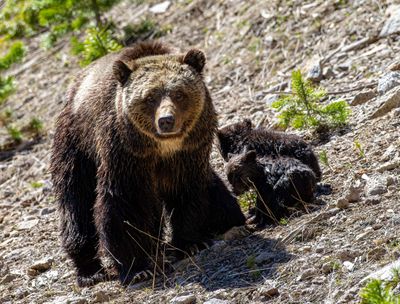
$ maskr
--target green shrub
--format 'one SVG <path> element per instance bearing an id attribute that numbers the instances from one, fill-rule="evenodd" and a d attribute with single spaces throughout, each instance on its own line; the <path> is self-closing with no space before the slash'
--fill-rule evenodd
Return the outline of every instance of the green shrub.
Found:
<path id="1" fill-rule="evenodd" d="M 22 135 L 21 131 L 17 128 L 10 125 L 7 126 L 7 131 L 9 135 L 14 141 L 18 143 L 22 141 Z"/>
<path id="2" fill-rule="evenodd" d="M 272 107 L 279 112 L 278 117 L 280 125 L 285 128 L 289 126 L 298 129 L 314 128 L 313 129 L 328 127 L 329 128 L 334 128 L 346 125 L 350 112 L 348 104 L 344 101 L 336 101 L 324 106 L 320 101 L 327 95 L 326 90 L 320 89 L 316 90 L 310 82 L 303 80 L 300 70 L 292 71 L 292 94 L 280 98 L 272 104 Z"/>
<path id="3" fill-rule="evenodd" d="M 365 287 L 361 289 L 360 294 L 361 299 L 361 304 L 400 304 L 400 295 L 394 294 L 393 290 L 399 285 L 400 281 L 399 269 L 392 269 L 393 275 L 393 279 L 389 281 L 385 281 L 378 279 L 373 279 L 368 282 Z"/>
<path id="4" fill-rule="evenodd" d="M 0 76 L 0 106 L 15 90 L 15 86 L 13 77 L 6 77 L 4 78 Z"/>
<path id="5" fill-rule="evenodd" d="M 5 70 L 9 68 L 13 64 L 21 61 L 24 55 L 24 50 L 23 43 L 19 41 L 13 43 L 10 47 L 9 51 L 2 57 L 0 57 L 0 70 Z"/>
<path id="6" fill-rule="evenodd" d="M 244 193 L 238 197 L 238 201 L 240 206 L 244 211 L 248 211 L 250 208 L 256 205 L 257 197 L 257 193 L 253 190 L 251 190 Z"/>
<path id="7" fill-rule="evenodd" d="M 93 61 L 111 52 L 119 50 L 122 47 L 113 36 L 112 30 L 106 28 L 102 29 L 96 28 L 91 28 L 87 30 L 87 34 L 83 42 L 79 42 L 79 40 L 75 37 L 71 40 L 72 50 L 73 54 L 81 56 L 80 64 L 84 66 L 89 64 Z"/>

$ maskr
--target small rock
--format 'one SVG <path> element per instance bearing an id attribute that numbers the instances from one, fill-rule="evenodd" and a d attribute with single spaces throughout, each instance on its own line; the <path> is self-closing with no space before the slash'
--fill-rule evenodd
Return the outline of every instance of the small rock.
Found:
<path id="1" fill-rule="evenodd" d="M 377 197 L 370 197 L 365 200 L 365 203 L 368 205 L 376 205 L 380 203 L 381 201 L 380 197 L 376 196 Z"/>
<path id="2" fill-rule="evenodd" d="M 349 202 L 347 198 L 339 198 L 336 204 L 336 206 L 340 209 L 347 209 L 349 206 Z"/>
<path id="3" fill-rule="evenodd" d="M 102 303 L 110 301 L 110 298 L 104 291 L 100 290 L 101 291 L 97 291 L 94 295 L 95 297 L 94 302 L 97 303 Z"/>
<path id="4" fill-rule="evenodd" d="M 370 120 L 375 118 L 380 117 L 388 113 L 392 110 L 400 107 L 400 87 L 396 87 L 387 94 L 382 97 L 381 104 L 377 110 L 370 116 Z"/>
<path id="5" fill-rule="evenodd" d="M 324 274 L 328 274 L 332 272 L 334 268 L 334 267 L 332 262 L 327 262 L 322 265 L 321 269 Z"/>
<path id="6" fill-rule="evenodd" d="M 43 208 L 40 213 L 41 216 L 47 215 L 52 213 L 56 211 L 56 209 L 54 208 Z"/>
<path id="7" fill-rule="evenodd" d="M 264 252 L 255 257 L 255 260 L 254 260 L 256 264 L 269 263 L 270 263 L 274 260 L 275 256 L 275 254 L 267 251 L 268 252 Z"/>
<path id="8" fill-rule="evenodd" d="M 342 71 L 346 72 L 346 71 L 350 70 L 350 69 L 352 66 L 352 61 L 350 60 L 347 61 L 338 65 L 337 68 Z"/>
<path id="9" fill-rule="evenodd" d="M 278 288 L 274 287 L 267 286 L 263 286 L 258 289 L 260 296 L 264 296 L 268 298 L 271 298 L 275 296 L 279 295 L 279 293 Z"/>
<path id="10" fill-rule="evenodd" d="M 385 177 L 380 175 L 377 175 L 367 180 L 367 182 L 365 186 L 365 190 L 368 196 L 371 196 L 383 194 L 387 192 L 387 181 Z"/>
<path id="11" fill-rule="evenodd" d="M 396 72 L 389 72 L 379 79 L 378 86 L 378 94 L 383 95 L 391 90 L 396 87 L 400 85 L 400 72 L 394 71 Z"/>
<path id="12" fill-rule="evenodd" d="M 390 281 L 393 277 L 393 269 L 399 269 L 400 267 L 400 260 L 398 260 L 396 261 L 391 263 L 382 268 L 381 269 L 370 274 L 361 281 L 362 282 L 363 282 L 372 278 L 380 279 L 381 280 Z"/>
<path id="13" fill-rule="evenodd" d="M 275 36 L 269 35 L 268 35 L 264 37 L 264 42 L 266 47 L 269 48 L 275 48 L 278 42 L 274 37 Z"/>
<path id="14" fill-rule="evenodd" d="M 363 104 L 367 102 L 377 96 L 377 94 L 375 90 L 369 90 L 367 91 L 363 91 L 357 94 L 350 103 L 351 106 L 354 106 Z"/>
<path id="15" fill-rule="evenodd" d="M 400 167 L 400 158 L 396 158 L 396 159 L 386 162 L 380 166 L 376 169 L 378 172 L 383 173 L 383 172 L 392 170 L 397 168 Z"/>
<path id="16" fill-rule="evenodd" d="M 79 297 L 74 298 L 70 299 L 69 299 L 64 303 L 69 304 L 84 304 L 88 303 L 87 299 Z"/>
<path id="17" fill-rule="evenodd" d="M 349 261 L 345 261 L 344 260 L 343 265 L 348 271 L 353 271 L 354 267 L 354 263 L 353 263 Z"/>
<path id="18" fill-rule="evenodd" d="M 238 226 L 232 228 L 223 234 L 224 240 L 230 240 L 241 239 L 249 235 L 250 235 L 250 233 L 245 226 Z"/>
<path id="19" fill-rule="evenodd" d="M 37 219 L 31 219 L 33 220 L 29 220 L 18 223 L 16 227 L 18 231 L 19 230 L 29 230 L 36 226 L 39 222 L 39 220 Z"/>
<path id="20" fill-rule="evenodd" d="M 215 298 L 213 298 L 208 300 L 204 302 L 202 303 L 204 304 L 230 304 L 231 302 L 227 300 L 223 300 Z"/>
<path id="21" fill-rule="evenodd" d="M 388 68 L 391 71 L 400 71 L 400 62 L 394 62 L 390 64 Z"/>
<path id="22" fill-rule="evenodd" d="M 41 272 L 43 272 L 49 269 L 50 269 L 51 266 L 54 260 L 52 260 L 54 259 L 49 257 L 44 259 L 43 259 L 34 263 L 30 268 L 37 270 Z"/>
<path id="23" fill-rule="evenodd" d="M 17 278 L 18 276 L 15 274 L 11 274 L 11 273 L 6 275 L 1 279 L 0 284 L 1 285 L 3 285 L 11 282 Z"/>
<path id="24" fill-rule="evenodd" d="M 340 261 L 350 261 L 357 257 L 361 255 L 361 254 L 359 251 L 347 249 L 343 249 L 339 251 L 338 252 L 336 255 L 337 257 Z"/>
<path id="25" fill-rule="evenodd" d="M 195 295 L 191 294 L 187 294 L 189 295 L 183 295 L 174 297 L 170 302 L 172 304 L 191 304 L 196 302 L 196 298 Z"/>
<path id="26" fill-rule="evenodd" d="M 387 255 L 387 250 L 385 248 L 381 247 L 377 247 L 368 252 L 367 256 L 369 260 L 380 260 L 386 253 Z"/>
<path id="27" fill-rule="evenodd" d="M 297 281 L 302 281 L 313 277 L 318 273 L 316 269 L 310 268 L 311 269 L 306 269 L 301 275 L 297 277 Z"/>
<path id="28" fill-rule="evenodd" d="M 308 70 L 306 78 L 311 81 L 316 82 L 322 81 L 323 77 L 322 64 L 320 60 L 319 60 L 312 63 L 310 69 Z"/>
<path id="29" fill-rule="evenodd" d="M 357 180 L 357 181 L 351 184 L 349 189 L 346 195 L 347 200 L 352 203 L 359 201 L 361 199 L 361 195 L 363 192 L 363 185 L 361 181 Z"/>
<path id="30" fill-rule="evenodd" d="M 390 14 L 390 18 L 386 21 L 379 35 L 381 37 L 385 37 L 390 35 L 396 33 L 400 32 L 400 5 L 390 5 L 387 10 Z"/>
<path id="31" fill-rule="evenodd" d="M 336 75 L 335 74 L 332 68 L 331 67 L 327 67 L 323 69 L 323 77 L 326 79 L 330 79 L 335 78 Z"/>
<path id="32" fill-rule="evenodd" d="M 171 3 L 170 1 L 165 1 L 163 2 L 162 2 L 153 6 L 149 9 L 149 11 L 155 14 L 160 14 L 165 13 L 168 9 Z"/>
<path id="33" fill-rule="evenodd" d="M 387 175 L 387 186 L 391 186 L 397 184 L 397 177 L 389 175 L 388 177 Z"/>

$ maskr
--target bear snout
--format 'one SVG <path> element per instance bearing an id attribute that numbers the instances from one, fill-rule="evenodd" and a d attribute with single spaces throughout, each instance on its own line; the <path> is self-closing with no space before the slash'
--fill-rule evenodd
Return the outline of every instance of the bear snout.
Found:
<path id="1" fill-rule="evenodd" d="M 173 131 L 174 129 L 175 122 L 175 118 L 173 114 L 167 114 L 159 118 L 157 123 L 158 123 L 159 130 L 163 133 L 169 133 Z"/>

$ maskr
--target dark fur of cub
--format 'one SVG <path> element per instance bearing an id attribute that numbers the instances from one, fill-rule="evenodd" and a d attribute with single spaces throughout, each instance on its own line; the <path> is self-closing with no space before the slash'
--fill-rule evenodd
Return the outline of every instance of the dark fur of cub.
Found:
<path id="1" fill-rule="evenodd" d="M 282 157 L 273 158 L 265 156 L 263 157 L 258 157 L 256 151 L 252 150 L 231 157 L 225 166 L 228 179 L 232 186 L 235 194 L 240 195 L 252 188 L 256 190 L 257 199 L 254 218 L 249 222 L 262 226 L 269 224 L 277 224 L 281 218 L 291 215 L 291 209 L 298 209 L 307 210 L 307 205 L 313 201 L 316 184 L 316 178 L 314 172 L 306 165 L 294 158 Z"/>

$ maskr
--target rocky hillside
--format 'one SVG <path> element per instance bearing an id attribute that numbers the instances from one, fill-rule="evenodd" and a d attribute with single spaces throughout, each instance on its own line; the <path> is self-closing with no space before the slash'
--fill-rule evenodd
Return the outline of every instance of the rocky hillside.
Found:
<path id="1" fill-rule="evenodd" d="M 107 14 L 119 27 L 138 22 L 145 17 L 152 18 L 159 27 L 168 28 L 168 33 L 160 39 L 184 50 L 193 47 L 203 48 L 209 58 L 205 76 L 219 114 L 220 126 L 250 117 L 257 126 L 274 127 L 277 119 L 269 104 L 277 98 L 280 91 L 289 91 L 291 70 L 299 68 L 328 91 L 329 100 L 345 99 L 350 105 L 352 113 L 348 127 L 320 141 L 310 132 L 298 133 L 315 143 L 315 150 L 327 156 L 322 166 L 324 171 L 323 182 L 332 185 L 333 194 L 319 198 L 320 207 L 317 211 L 290 219 L 287 224 L 269 228 L 232 240 L 228 236 L 190 260 L 181 263 L 175 273 L 160 280 L 125 289 L 116 282 L 101 283 L 91 288 L 77 288 L 71 263 L 60 248 L 57 227 L 57 214 L 48 171 L 50 145 L 54 131 L 54 119 L 64 104 L 63 94 L 69 82 L 80 68 L 76 58 L 71 55 L 66 39 L 47 52 L 40 48 L 39 37 L 28 41 L 28 53 L 23 62 L 7 72 L 18 79 L 18 89 L 0 109 L 0 113 L 11 109 L 14 124 L 24 126 L 34 117 L 40 118 L 46 131 L 40 140 L 24 140 L 20 145 L 0 152 L 0 303 L 182 303 L 357 303 L 359 291 L 368 276 L 388 276 L 386 265 L 398 262 L 400 255 L 400 190 L 400 2 L 396 0 L 378 1 L 369 0 L 249 1 L 229 1 L 181 0 L 159 3 L 155 1 L 131 1 L 125 0 Z M 0 144 L 6 148 L 10 139 L 6 128 L 0 128 Z M 222 174 L 223 163 L 218 153 L 214 151 L 212 158 L 214 166 Z"/>

